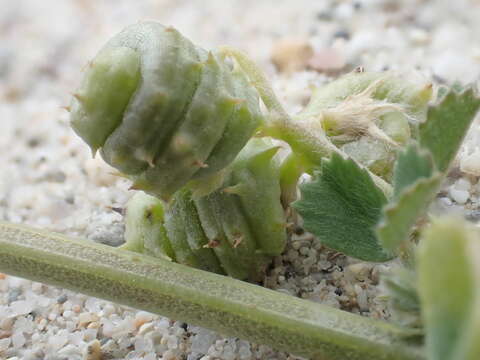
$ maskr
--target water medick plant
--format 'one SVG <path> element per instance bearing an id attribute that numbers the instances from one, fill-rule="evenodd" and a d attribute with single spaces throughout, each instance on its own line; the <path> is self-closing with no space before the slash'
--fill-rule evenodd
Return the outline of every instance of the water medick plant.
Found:
<path id="1" fill-rule="evenodd" d="M 479 358 L 480 314 L 480 236 L 477 228 L 458 219 L 434 218 L 427 212 L 480 105 L 480 100 L 471 86 L 434 89 L 431 84 L 412 82 L 389 72 L 371 73 L 359 69 L 315 90 L 304 110 L 292 116 L 284 110 L 260 69 L 243 53 L 227 46 L 210 52 L 199 48 L 172 28 L 151 22 L 132 25 L 110 40 L 90 64 L 70 106 L 72 129 L 103 159 L 132 181 L 132 190 L 138 191 L 127 204 L 125 244 L 118 249 L 8 223 L 0 224 L 0 271 L 60 286 L 193 323 L 310 358 L 339 360 L 382 359 L 474 360 Z M 303 219 L 303 226 L 327 246 L 362 261 L 381 262 L 397 259 L 390 273 L 383 278 L 396 318 L 391 322 L 370 319 L 256 286 L 270 261 L 284 251 L 292 212 Z M 310 175 L 309 181 L 298 181 L 304 174 Z"/>

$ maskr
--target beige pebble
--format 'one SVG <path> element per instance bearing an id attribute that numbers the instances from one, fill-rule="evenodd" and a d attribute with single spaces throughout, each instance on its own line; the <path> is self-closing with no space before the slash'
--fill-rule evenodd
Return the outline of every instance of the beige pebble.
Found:
<path id="1" fill-rule="evenodd" d="M 12 317 L 6 317 L 8 318 L 1 319 L 0 322 L 0 329 L 4 330 L 8 330 L 7 331 L 12 329 L 14 322 L 14 318 Z"/>
<path id="2" fill-rule="evenodd" d="M 365 281 L 369 277 L 371 269 L 371 265 L 366 263 L 354 263 L 356 264 L 351 264 L 346 267 L 345 272 L 347 276 L 350 276 L 357 280 L 361 281 Z"/>
<path id="3" fill-rule="evenodd" d="M 117 181 L 118 177 L 114 175 L 118 171 L 108 166 L 98 155 L 94 158 L 90 158 L 85 161 L 84 166 L 86 172 L 90 180 L 94 183 L 99 186 L 111 186 Z"/>
<path id="4" fill-rule="evenodd" d="M 87 328 L 92 329 L 98 329 L 100 326 L 101 325 L 100 322 L 96 321 L 91 322 L 90 324 L 88 324 Z"/>
<path id="5" fill-rule="evenodd" d="M 139 335 L 143 335 L 153 330 L 154 330 L 154 324 L 150 322 L 147 322 L 140 326 L 138 333 Z"/>
<path id="6" fill-rule="evenodd" d="M 285 38 L 276 42 L 273 46 L 271 56 L 271 60 L 280 72 L 284 72 L 289 73 L 305 69 L 307 66 L 309 60 L 314 53 L 312 48 L 306 40 L 297 38 Z"/>
<path id="7" fill-rule="evenodd" d="M 0 339 L 7 338 L 11 337 L 12 333 L 11 331 L 4 331 L 0 330 Z"/>
<path id="8" fill-rule="evenodd" d="M 338 71 L 345 67 L 346 63 L 346 60 L 343 54 L 339 51 L 333 48 L 326 48 L 316 52 L 310 59 L 308 63 L 309 67 L 317 71 L 322 72 L 333 72 Z"/>
<path id="9" fill-rule="evenodd" d="M 424 45 L 428 44 L 431 40 L 431 38 L 429 34 L 425 30 L 416 28 L 411 31 L 409 35 L 410 35 L 410 39 L 414 45 Z"/>
<path id="10" fill-rule="evenodd" d="M 82 312 L 78 317 L 78 327 L 85 327 L 89 324 L 93 322 L 95 322 L 99 320 L 98 316 L 92 313 L 86 312 Z"/>
<path id="11" fill-rule="evenodd" d="M 83 358 L 83 360 L 101 360 L 102 358 L 101 344 L 100 343 L 97 339 L 95 339 L 87 345 Z"/>
<path id="12" fill-rule="evenodd" d="M 460 167 L 461 171 L 467 174 L 475 176 L 480 176 L 480 149 L 476 148 L 474 152 L 468 155 L 462 157 L 460 161 Z"/>

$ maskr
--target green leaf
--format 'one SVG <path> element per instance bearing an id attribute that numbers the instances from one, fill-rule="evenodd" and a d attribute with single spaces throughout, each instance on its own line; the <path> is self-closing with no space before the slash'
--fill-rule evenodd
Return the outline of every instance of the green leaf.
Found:
<path id="1" fill-rule="evenodd" d="M 441 183 L 442 177 L 438 172 L 428 178 L 423 178 L 419 180 L 413 185 L 407 188 L 399 195 L 397 200 L 384 207 L 382 219 L 377 228 L 377 235 L 382 248 L 392 256 L 398 255 L 401 250 L 408 251 L 408 241 L 411 230 L 419 218 L 425 211 L 429 203 L 435 196 Z"/>
<path id="2" fill-rule="evenodd" d="M 451 88 L 441 99 L 439 103 L 429 107 L 427 115 L 427 120 L 419 126 L 419 141 L 421 146 L 431 151 L 435 163 L 439 171 L 445 172 L 454 158 L 477 111 L 480 105 L 480 99 L 471 87 L 460 93 Z"/>
<path id="3" fill-rule="evenodd" d="M 422 308 L 422 314 L 426 329 L 426 348 L 428 359 L 443 360 L 477 360 L 480 353 L 480 282 L 480 238 L 477 232 L 458 219 L 448 219 L 441 221 L 437 221 L 425 232 L 418 250 L 417 258 L 419 282 L 418 287 Z"/>
<path id="4" fill-rule="evenodd" d="M 412 144 L 402 152 L 398 156 L 394 172 L 394 196 L 383 210 L 382 218 L 377 227 L 377 233 L 379 242 L 384 249 L 393 256 L 397 255 L 401 252 L 409 251 L 409 237 L 412 228 L 425 211 L 429 203 L 435 196 L 441 183 L 442 175 L 435 170 L 433 163 L 431 154 L 427 151 L 420 150 L 416 145 Z"/>
<path id="5" fill-rule="evenodd" d="M 468 129 L 480 105 L 480 100 L 471 87 L 462 92 L 458 92 L 458 85 L 445 93 L 440 101 L 435 105 L 429 107 L 426 121 L 419 126 L 419 139 L 420 149 L 413 145 L 399 155 L 394 172 L 394 197 L 384 209 L 382 219 L 377 228 L 377 233 L 381 246 L 392 255 L 398 254 L 409 250 L 409 238 L 412 228 L 422 215 L 438 191 L 441 181 L 451 162 L 455 156 Z"/>
<path id="6" fill-rule="evenodd" d="M 374 231 L 374 227 L 381 215 L 381 209 L 387 201 L 382 191 L 376 187 L 366 170 L 360 167 L 351 159 L 343 159 L 339 154 L 333 154 L 330 160 L 323 161 L 321 171 L 313 181 L 301 186 L 302 198 L 293 204 L 303 218 L 305 228 L 318 237 L 327 246 L 353 257 L 367 261 L 385 261 L 392 257 L 385 253 L 378 243 Z"/>
<path id="7" fill-rule="evenodd" d="M 416 145 L 412 144 L 398 155 L 395 165 L 393 182 L 394 188 L 394 196 L 397 198 L 404 189 L 416 181 L 421 178 L 427 178 L 431 176 L 434 167 L 432 157 L 428 152 L 419 150 Z"/>

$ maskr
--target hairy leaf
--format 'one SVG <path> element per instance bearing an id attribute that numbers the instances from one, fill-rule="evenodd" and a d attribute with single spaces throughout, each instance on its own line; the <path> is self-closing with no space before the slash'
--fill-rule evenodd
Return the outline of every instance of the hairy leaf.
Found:
<path id="1" fill-rule="evenodd" d="M 421 146 L 431 151 L 436 165 L 439 171 L 443 172 L 447 170 L 451 162 L 455 156 L 466 133 L 480 105 L 480 98 L 476 95 L 474 90 L 470 87 L 461 92 L 451 89 L 441 98 L 440 102 L 435 105 L 429 107 L 427 115 L 427 121 L 419 125 L 419 141 Z"/>
<path id="2" fill-rule="evenodd" d="M 375 235 L 374 228 L 380 217 L 382 207 L 387 201 L 381 190 L 376 187 L 366 170 L 360 167 L 351 159 L 343 159 L 340 155 L 334 154 L 330 160 L 325 160 L 322 165 L 321 171 L 313 181 L 301 186 L 302 198 L 293 204 L 303 218 L 305 228 L 314 234 L 327 246 L 353 257 L 368 261 L 385 261 L 391 258 L 379 245 Z"/>
<path id="3" fill-rule="evenodd" d="M 421 178 L 427 178 L 431 176 L 434 168 L 431 154 L 426 151 L 419 150 L 418 147 L 412 144 L 405 150 L 399 154 L 395 165 L 393 182 L 394 188 L 394 194 L 396 199 L 404 189 L 416 181 Z"/>
<path id="4" fill-rule="evenodd" d="M 441 183 L 442 177 L 438 172 L 428 178 L 423 178 L 415 182 L 414 185 L 408 187 L 401 193 L 397 200 L 384 207 L 382 219 L 377 228 L 377 233 L 380 243 L 384 250 L 393 256 L 398 255 L 400 251 L 407 250 L 408 246 L 407 242 L 412 228 L 420 217 L 425 211 L 429 203 L 435 196 Z"/>
<path id="5" fill-rule="evenodd" d="M 380 244 L 385 250 L 393 256 L 398 254 L 401 250 L 407 250 L 409 237 L 412 228 L 425 211 L 429 203 L 434 197 L 437 192 L 441 182 L 442 178 L 441 174 L 436 171 L 433 164 L 431 154 L 427 151 L 423 151 L 415 145 L 411 145 L 399 154 L 395 167 L 394 176 L 394 196 L 383 210 L 382 218 L 377 227 L 377 233 Z"/>
<path id="6" fill-rule="evenodd" d="M 419 147 L 412 145 L 399 155 L 395 166 L 394 177 L 394 196 L 384 210 L 382 219 L 377 228 L 377 233 L 381 246 L 389 253 L 394 255 L 407 250 L 409 237 L 413 227 L 424 213 L 428 205 L 432 201 L 451 162 L 455 156 L 468 129 L 480 105 L 480 101 L 471 87 L 458 93 L 458 86 L 447 91 L 437 104 L 429 107 L 426 121 L 419 126 Z"/>
<path id="7" fill-rule="evenodd" d="M 441 221 L 436 221 L 424 234 L 418 253 L 418 260 L 419 290 L 424 322 L 427 330 L 426 347 L 428 359 L 445 360 L 476 360 L 480 351 L 480 344 L 478 340 L 480 335 L 480 239 L 477 232 L 470 228 L 459 219 L 449 219 Z"/>

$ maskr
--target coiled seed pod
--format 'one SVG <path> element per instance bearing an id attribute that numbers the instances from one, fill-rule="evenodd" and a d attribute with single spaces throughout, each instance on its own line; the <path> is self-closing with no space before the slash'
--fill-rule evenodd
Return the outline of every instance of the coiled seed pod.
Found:
<path id="1" fill-rule="evenodd" d="M 126 249 L 156 256 L 167 256 L 180 263 L 242 279 L 257 279 L 270 258 L 281 254 L 286 244 L 285 214 L 280 199 L 279 162 L 274 156 L 278 149 L 266 139 L 251 139 L 232 164 L 232 169 L 221 188 L 206 196 L 193 198 L 189 189 L 184 188 L 176 192 L 168 204 L 156 198 L 139 192 L 127 204 L 126 227 Z M 152 213 L 161 213 L 165 216 L 152 216 Z"/>
<path id="2" fill-rule="evenodd" d="M 141 192 L 137 192 L 129 203 L 127 215 L 125 219 L 126 225 L 125 238 L 129 239 L 128 243 L 123 246 L 129 250 L 147 254 L 156 257 L 166 256 L 175 260 L 175 254 L 169 239 L 164 225 L 165 211 L 163 202 L 154 197 L 146 195 Z"/>
<path id="3" fill-rule="evenodd" d="M 243 147 L 262 121 L 257 92 L 248 84 L 248 78 L 239 68 L 230 66 L 222 56 L 204 50 L 196 46 L 174 29 L 150 22 L 131 25 L 109 41 L 90 64 L 82 84 L 74 96 L 72 104 L 71 124 L 77 134 L 87 142 L 94 153 L 99 149 L 104 160 L 134 181 L 134 188 L 142 189 L 154 195 L 167 198 L 193 178 L 199 178 L 217 172 L 229 164 Z"/>

